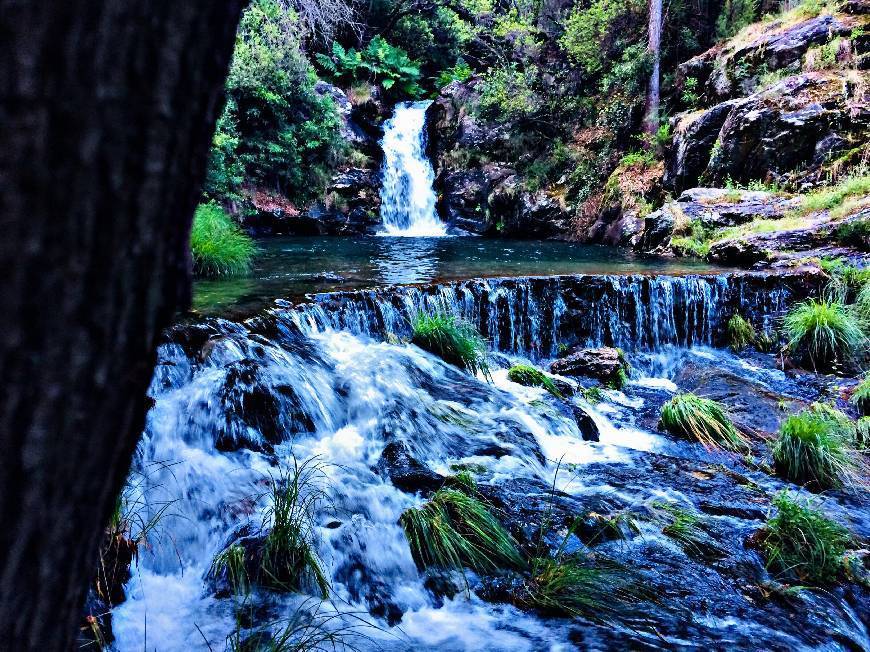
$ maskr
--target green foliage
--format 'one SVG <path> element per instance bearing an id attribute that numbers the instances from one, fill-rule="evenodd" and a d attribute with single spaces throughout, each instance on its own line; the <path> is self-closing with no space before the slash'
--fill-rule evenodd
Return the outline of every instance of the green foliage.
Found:
<path id="1" fill-rule="evenodd" d="M 601 389 L 596 386 L 592 386 L 583 390 L 583 395 L 585 400 L 591 404 L 596 404 L 604 400 L 604 395 Z"/>
<path id="2" fill-rule="evenodd" d="M 870 450 L 870 416 L 863 416 L 856 421 L 855 426 L 855 447 L 859 450 L 865 452 Z"/>
<path id="3" fill-rule="evenodd" d="M 696 106 L 699 102 L 698 85 L 698 80 L 693 77 L 689 77 L 684 80 L 682 90 L 681 99 L 684 104 L 691 108 Z"/>
<path id="4" fill-rule="evenodd" d="M 315 93 L 316 76 L 299 48 L 299 28 L 296 17 L 277 0 L 254 0 L 244 12 L 238 29 L 233 59 L 226 84 L 226 104 L 217 125 L 204 188 L 207 196 L 222 199 L 238 199 L 243 181 L 275 190 L 299 201 L 311 199 L 322 191 L 334 163 L 343 147 L 339 134 L 340 120 L 332 98 Z"/>
<path id="5" fill-rule="evenodd" d="M 338 81 L 348 83 L 355 80 L 366 79 L 379 83 L 385 91 L 391 91 L 406 97 L 418 97 L 423 93 L 419 83 L 422 74 L 419 63 L 412 60 L 403 48 L 392 45 L 380 36 L 375 36 L 363 51 L 359 51 L 354 48 L 346 49 L 337 41 L 332 43 L 332 57 L 318 53 L 317 61 L 326 72 Z"/>
<path id="6" fill-rule="evenodd" d="M 789 340 L 788 346 L 792 352 L 807 359 L 814 368 L 831 369 L 837 365 L 851 361 L 859 354 L 864 354 L 866 339 L 856 315 L 840 302 L 833 299 L 810 299 L 797 305 L 788 312 L 784 319 L 783 325 Z"/>
<path id="7" fill-rule="evenodd" d="M 233 544 L 216 555 L 208 573 L 215 578 L 225 572 L 229 583 L 235 595 L 243 596 L 250 593 L 251 585 L 246 563 L 246 553 L 244 547 L 238 544 Z"/>
<path id="8" fill-rule="evenodd" d="M 684 508 L 672 503 L 656 502 L 651 505 L 654 520 L 662 524 L 662 533 L 675 541 L 689 555 L 710 559 L 725 557 L 726 552 L 721 546 L 704 528 L 704 519 L 698 512 Z"/>
<path id="9" fill-rule="evenodd" d="M 588 75 L 600 72 L 606 63 L 606 51 L 601 47 L 608 31 L 630 3 L 622 3 L 611 0 L 596 0 L 587 7 L 581 3 L 577 5 L 567 18 L 563 35 L 559 38 L 559 43 L 570 59 Z"/>
<path id="10" fill-rule="evenodd" d="M 833 409 L 817 405 L 812 408 L 788 417 L 782 424 L 779 437 L 773 445 L 772 452 L 776 470 L 785 478 L 798 484 L 808 484 L 816 488 L 837 488 L 857 483 L 863 464 L 850 448 L 854 435 L 853 427 L 845 416 Z"/>
<path id="11" fill-rule="evenodd" d="M 859 410 L 861 414 L 865 416 L 870 415 L 870 374 L 867 374 L 859 384 L 852 395 L 850 400 Z"/>
<path id="12" fill-rule="evenodd" d="M 810 501 L 802 502 L 783 491 L 773 499 L 778 513 L 767 521 L 760 537 L 761 547 L 767 558 L 767 567 L 797 578 L 802 582 L 826 583 L 834 580 L 842 566 L 843 558 L 852 539 L 848 530 L 838 523 L 826 517 L 818 507 Z"/>
<path id="13" fill-rule="evenodd" d="M 250 268 L 255 251 L 253 242 L 221 207 L 213 202 L 196 207 L 190 239 L 190 243 L 195 273 L 204 276 L 230 276 L 246 273 Z"/>
<path id="14" fill-rule="evenodd" d="M 537 89 L 538 68 L 531 64 L 521 67 L 514 62 L 490 69 L 484 75 L 479 104 L 480 110 L 484 115 L 498 119 L 520 118 L 530 116 L 540 109 L 541 101 Z"/>
<path id="15" fill-rule="evenodd" d="M 417 508 L 410 508 L 401 515 L 400 522 L 405 532 L 415 561 L 420 568 L 471 569 L 481 572 L 492 572 L 502 568 L 523 568 L 525 564 L 514 540 L 484 504 L 478 499 L 461 490 L 443 488 L 436 492 L 429 501 Z"/>
<path id="16" fill-rule="evenodd" d="M 486 377 L 491 377 L 487 360 L 487 345 L 473 325 L 451 314 L 437 312 L 429 315 L 421 313 L 414 317 L 412 325 L 413 332 L 412 343 L 429 352 L 439 356 L 447 362 L 475 374 L 479 371 Z"/>
<path id="17" fill-rule="evenodd" d="M 270 504 L 265 513 L 265 520 L 269 530 L 265 542 L 261 569 L 265 585 L 282 590 L 301 590 L 309 588 L 316 589 L 323 599 L 329 596 L 330 585 L 315 548 L 315 530 L 314 521 L 317 507 L 327 500 L 327 495 L 319 483 L 319 477 L 322 473 L 320 466 L 314 461 L 310 460 L 300 464 L 294 461 L 294 470 L 277 478 L 270 478 L 269 495 Z"/>
<path id="18" fill-rule="evenodd" d="M 845 178 L 834 185 L 811 193 L 805 196 L 800 213 L 805 214 L 827 210 L 832 211 L 832 215 L 838 216 L 837 209 L 841 208 L 847 200 L 853 197 L 862 197 L 870 194 L 870 174 L 859 172 Z"/>
<path id="19" fill-rule="evenodd" d="M 759 0 L 725 0 L 718 18 L 716 22 L 716 36 L 721 39 L 726 39 L 735 35 L 745 27 L 757 20 L 759 12 Z"/>
<path id="20" fill-rule="evenodd" d="M 865 285 L 870 284 L 870 268 L 859 268 L 852 265 L 845 259 L 828 259 L 819 260 L 819 266 L 830 276 L 832 280 L 830 289 L 834 296 L 840 298 L 845 302 L 858 295 Z"/>
<path id="21" fill-rule="evenodd" d="M 756 333 L 754 328 L 751 323 L 746 320 L 739 314 L 734 314 L 729 320 L 726 327 L 727 338 L 730 346 L 734 351 L 740 351 L 750 344 L 754 342 L 756 338 Z"/>
<path id="22" fill-rule="evenodd" d="M 720 403 L 688 393 L 676 396 L 663 406 L 661 412 L 661 425 L 669 432 L 677 436 L 696 440 L 708 448 L 721 448 L 732 451 L 747 450 L 748 443 L 744 436 L 736 429 Z"/>
<path id="23" fill-rule="evenodd" d="M 546 374 L 540 370 L 532 366 L 523 364 L 518 364 L 511 367 L 508 372 L 508 379 L 521 385 L 535 387 L 541 387 L 557 398 L 564 398 L 558 390 L 552 379 Z"/>
<path id="24" fill-rule="evenodd" d="M 454 81 L 463 82 L 467 80 L 472 76 L 473 72 L 470 67 L 463 59 L 459 59 L 455 65 L 440 72 L 436 80 L 436 87 L 440 89 Z"/>
<path id="25" fill-rule="evenodd" d="M 839 242 L 845 245 L 851 246 L 861 251 L 868 251 L 870 246 L 870 219 L 864 218 L 855 220 L 839 225 L 835 230 L 835 236 Z"/>

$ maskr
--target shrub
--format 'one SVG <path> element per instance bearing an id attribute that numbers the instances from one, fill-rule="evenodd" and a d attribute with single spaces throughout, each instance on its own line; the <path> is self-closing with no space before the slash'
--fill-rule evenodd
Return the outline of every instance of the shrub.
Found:
<path id="1" fill-rule="evenodd" d="M 429 315 L 419 313 L 413 320 L 412 326 L 413 330 L 412 343 L 429 352 L 439 356 L 447 362 L 475 374 L 479 371 L 487 378 L 491 378 L 487 358 L 487 345 L 473 325 L 450 314 L 437 312 Z"/>
<path id="2" fill-rule="evenodd" d="M 823 583 L 834 580 L 842 564 L 842 559 L 852 538 L 846 528 L 825 516 L 815 505 L 808 501 L 803 503 L 792 497 L 786 490 L 774 497 L 773 503 L 777 509 L 777 514 L 766 522 L 760 538 L 761 547 L 767 558 L 767 566 L 780 572 L 795 576 L 802 582 Z"/>
<path id="3" fill-rule="evenodd" d="M 436 79 L 436 87 L 439 89 L 454 81 L 464 82 L 472 76 L 473 72 L 471 68 L 463 59 L 459 59 L 453 67 L 441 71 Z"/>
<path id="4" fill-rule="evenodd" d="M 401 514 L 400 521 L 409 543 L 413 557 L 420 568 L 462 569 L 467 567 L 479 572 L 491 572 L 503 568 L 522 568 L 525 564 L 513 538 L 480 500 L 461 490 L 442 488 L 436 492 L 428 502 L 417 508 L 410 508 Z"/>
<path id="5" fill-rule="evenodd" d="M 726 328 L 729 345 L 734 351 L 739 351 L 755 341 L 756 335 L 755 330 L 751 323 L 746 320 L 739 314 L 735 314 L 728 321 Z"/>
<path id="6" fill-rule="evenodd" d="M 748 443 L 744 436 L 738 432 L 720 404 L 712 400 L 703 398 L 690 393 L 677 395 L 663 406 L 661 412 L 661 423 L 667 431 L 677 436 L 696 440 L 708 448 L 722 448 L 733 451 L 748 449 Z"/>
<path id="7" fill-rule="evenodd" d="M 523 364 L 518 364 L 511 367 L 508 372 L 508 378 L 513 382 L 526 386 L 537 387 L 541 387 L 557 398 L 563 398 L 552 379 L 546 374 L 540 370 L 532 366 Z"/>
<path id="8" fill-rule="evenodd" d="M 866 339 L 857 317 L 840 302 L 832 299 L 811 299 L 798 305 L 788 312 L 784 320 L 784 327 L 789 340 L 789 349 L 810 362 L 814 368 L 831 369 L 842 363 L 852 361 L 858 353 L 862 353 Z"/>
<path id="9" fill-rule="evenodd" d="M 389 43 L 381 36 L 375 36 L 363 51 L 357 51 L 354 47 L 346 50 L 339 42 L 333 42 L 331 56 L 317 54 L 317 61 L 326 72 L 338 81 L 351 82 L 355 80 L 368 78 L 378 82 L 385 91 L 397 91 L 404 96 L 417 97 L 422 93 L 419 83 L 421 72 L 419 63 L 410 59 L 406 50 Z"/>
<path id="10" fill-rule="evenodd" d="M 858 409 L 863 416 L 870 416 L 870 374 L 867 374 L 856 388 L 850 400 Z"/>
<path id="11" fill-rule="evenodd" d="M 800 484 L 808 484 L 820 489 L 841 487 L 856 481 L 862 465 L 848 445 L 854 435 L 845 416 L 829 408 L 816 406 L 799 414 L 789 416 L 782 424 L 779 437 L 771 447 L 776 471 L 790 481 Z"/>
<path id="12" fill-rule="evenodd" d="M 527 117 L 535 113 L 541 107 L 541 99 L 537 91 L 538 68 L 531 64 L 522 68 L 515 63 L 512 63 L 489 69 L 483 77 L 479 105 L 482 112 L 493 119 L 503 120 Z"/>
<path id="13" fill-rule="evenodd" d="M 726 39 L 735 35 L 748 25 L 756 21 L 759 7 L 759 0 L 725 0 L 723 7 L 716 22 L 716 36 L 721 39 Z"/>
<path id="14" fill-rule="evenodd" d="M 228 276 L 242 274 L 250 269 L 255 250 L 253 242 L 221 207 L 212 202 L 197 207 L 194 217 L 190 240 L 195 274 L 205 276 Z"/>

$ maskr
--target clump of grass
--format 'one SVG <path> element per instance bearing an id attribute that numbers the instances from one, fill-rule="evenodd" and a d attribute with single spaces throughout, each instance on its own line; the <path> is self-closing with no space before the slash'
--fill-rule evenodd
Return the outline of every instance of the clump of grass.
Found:
<path id="1" fill-rule="evenodd" d="M 323 473 L 319 464 L 312 459 L 300 464 L 294 460 L 294 470 L 278 478 L 270 478 L 269 497 L 270 506 L 266 509 L 264 526 L 270 528 L 265 540 L 261 568 L 264 583 L 272 588 L 293 591 L 314 588 L 324 599 L 329 596 L 330 585 L 315 548 L 314 518 L 317 508 L 329 498 L 318 480 Z"/>
<path id="2" fill-rule="evenodd" d="M 720 558 L 726 555 L 722 548 L 703 528 L 703 518 L 696 512 L 671 503 L 655 502 L 652 506 L 654 520 L 664 523 L 661 532 L 675 541 L 688 554 L 708 558 Z"/>
<path id="3" fill-rule="evenodd" d="M 447 362 L 475 374 L 479 371 L 487 378 L 491 378 L 487 357 L 487 344 L 473 325 L 451 314 L 440 312 L 430 314 L 419 313 L 414 317 L 412 325 L 413 332 L 412 343 L 427 351 L 439 356 Z"/>
<path id="4" fill-rule="evenodd" d="M 870 450 L 870 416 L 865 416 L 858 419 L 855 424 L 855 444 L 857 449 L 863 451 Z"/>
<path id="5" fill-rule="evenodd" d="M 843 558 L 852 539 L 846 528 L 827 517 L 811 502 L 800 502 L 784 490 L 772 500 L 778 513 L 767 521 L 760 537 L 761 547 L 767 558 L 767 566 L 779 572 L 796 576 L 801 582 L 824 583 L 834 580 L 842 566 Z"/>
<path id="6" fill-rule="evenodd" d="M 830 293 L 844 301 L 848 301 L 859 293 L 864 286 L 870 283 L 870 268 L 859 268 L 842 259 L 827 258 L 819 261 L 819 265 L 831 278 Z"/>
<path id="7" fill-rule="evenodd" d="M 526 596 L 524 602 L 532 607 L 546 612 L 573 617 L 585 617 L 599 622 L 604 621 L 618 612 L 621 604 L 635 602 L 641 599 L 637 591 L 633 591 L 628 583 L 626 569 L 611 563 L 598 562 L 594 564 L 582 556 L 573 555 L 556 558 L 536 558 L 532 560 L 530 577 L 525 586 Z"/>
<path id="8" fill-rule="evenodd" d="M 857 408 L 862 416 L 870 416 L 870 374 L 867 374 L 856 388 L 850 399 L 850 400 Z"/>
<path id="9" fill-rule="evenodd" d="M 853 361 L 858 354 L 862 354 L 867 340 L 857 316 L 842 303 L 833 299 L 809 299 L 790 310 L 784 319 L 784 328 L 789 339 L 788 346 L 791 351 L 809 361 L 816 369 L 834 369 L 837 365 Z"/>
<path id="10" fill-rule="evenodd" d="M 799 213 L 805 214 L 827 210 L 833 211 L 842 206 L 848 198 L 870 194 L 870 174 L 857 174 L 846 177 L 835 185 L 810 193 L 805 197 Z"/>
<path id="11" fill-rule="evenodd" d="M 726 330 L 729 345 L 733 351 L 740 351 L 756 340 L 756 332 L 751 323 L 746 320 L 739 314 L 734 314 L 727 323 Z"/>
<path id="12" fill-rule="evenodd" d="M 850 448 L 850 441 L 853 436 L 845 422 L 830 410 L 816 407 L 788 417 L 781 426 L 779 437 L 773 444 L 772 451 L 776 471 L 789 480 L 798 484 L 808 484 L 821 489 L 842 487 L 858 482 L 861 463 Z"/>
<path id="13" fill-rule="evenodd" d="M 735 427 L 727 415 L 723 406 L 715 401 L 687 393 L 676 396 L 663 406 L 661 412 L 661 425 L 669 432 L 677 436 L 696 440 L 709 449 L 720 448 L 732 451 L 746 450 L 749 446 L 747 440 Z"/>
<path id="14" fill-rule="evenodd" d="M 594 405 L 604 400 L 604 393 L 600 388 L 596 386 L 585 388 L 582 392 L 585 400 L 589 403 Z"/>
<path id="15" fill-rule="evenodd" d="M 535 387 L 541 387 L 557 398 L 562 399 L 563 395 L 559 391 L 552 379 L 542 371 L 530 365 L 522 364 L 518 364 L 511 367 L 508 372 L 508 379 L 521 385 Z"/>
<path id="16" fill-rule="evenodd" d="M 221 207 L 212 201 L 197 207 L 194 217 L 190 239 L 190 244 L 195 274 L 203 276 L 230 276 L 243 274 L 249 271 L 256 250 L 253 242 Z"/>
<path id="17" fill-rule="evenodd" d="M 413 557 L 420 568 L 469 569 L 482 572 L 491 572 L 503 568 L 523 568 L 525 564 L 515 541 L 498 520 L 480 500 L 463 491 L 443 487 L 435 493 L 429 501 L 419 507 L 406 510 L 399 519 L 410 545 Z"/>
<path id="18" fill-rule="evenodd" d="M 216 578 L 225 572 L 231 588 L 236 595 L 246 595 L 250 593 L 251 585 L 246 562 L 246 552 L 243 546 L 238 544 L 233 544 L 217 554 L 213 560 L 208 574 Z"/>
<path id="19" fill-rule="evenodd" d="M 862 251 L 867 251 L 870 244 L 870 219 L 863 218 L 855 220 L 838 226 L 835 230 L 834 234 L 838 241 L 845 245 L 851 246 Z"/>

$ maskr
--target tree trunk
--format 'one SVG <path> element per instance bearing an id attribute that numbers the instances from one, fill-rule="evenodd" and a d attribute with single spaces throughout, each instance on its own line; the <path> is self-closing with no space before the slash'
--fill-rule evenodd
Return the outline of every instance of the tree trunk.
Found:
<path id="1" fill-rule="evenodd" d="M 652 69 L 648 86 L 644 124 L 644 131 L 649 134 L 655 134 L 659 125 L 661 39 L 663 17 L 662 0 L 649 0 L 648 51 L 652 60 Z"/>
<path id="2" fill-rule="evenodd" d="M 243 0 L 0 0 L 0 175 L 0 267 L 5 270 L 0 302 L 0 524 L 0 650 L 38 651 L 71 650 L 88 583 L 94 571 L 99 538 L 128 468 L 144 421 L 145 391 L 152 373 L 156 338 L 189 294 L 188 232 L 201 181 Z"/>

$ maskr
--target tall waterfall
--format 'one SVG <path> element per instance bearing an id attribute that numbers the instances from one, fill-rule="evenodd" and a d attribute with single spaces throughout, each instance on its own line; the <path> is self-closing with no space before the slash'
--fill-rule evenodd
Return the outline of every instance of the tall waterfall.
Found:
<path id="1" fill-rule="evenodd" d="M 381 194 L 381 212 L 384 226 L 383 235 L 398 236 L 446 236 L 446 227 L 439 219 L 435 211 L 434 172 L 425 154 L 424 139 L 425 112 L 430 102 L 409 102 L 397 105 L 394 116 L 386 122 L 382 147 L 384 152 L 383 183 Z"/>

